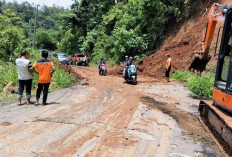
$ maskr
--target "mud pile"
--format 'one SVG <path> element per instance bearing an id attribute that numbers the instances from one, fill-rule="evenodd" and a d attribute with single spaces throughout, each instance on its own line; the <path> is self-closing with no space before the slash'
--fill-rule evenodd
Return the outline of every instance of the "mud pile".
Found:
<path id="1" fill-rule="evenodd" d="M 70 74 L 73 76 L 71 77 L 76 77 L 80 79 L 81 79 L 81 76 L 72 69 L 70 65 L 62 64 L 58 61 L 54 59 L 52 59 L 52 60 L 54 64 L 59 66 L 61 68 L 66 71 Z"/>

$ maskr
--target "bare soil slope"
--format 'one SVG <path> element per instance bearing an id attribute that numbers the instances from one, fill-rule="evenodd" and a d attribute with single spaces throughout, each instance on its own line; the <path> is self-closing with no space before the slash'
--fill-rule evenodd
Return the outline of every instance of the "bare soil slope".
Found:
<path id="1" fill-rule="evenodd" d="M 212 1 L 205 1 L 199 9 L 198 15 L 194 18 L 187 21 L 176 34 L 174 34 L 167 39 L 161 49 L 152 55 L 143 59 L 143 60 L 138 63 L 138 68 L 140 72 L 144 75 L 154 77 L 159 79 L 164 77 L 165 65 L 166 59 L 165 55 L 170 54 L 173 61 L 172 64 L 172 72 L 176 70 L 188 70 L 191 64 L 194 59 L 194 51 L 201 50 L 201 43 L 204 39 L 205 31 L 206 28 L 208 11 L 212 4 Z M 217 3 L 230 5 L 232 3 L 228 0 L 222 1 L 217 1 Z M 214 36 L 215 36 L 211 46 L 213 48 L 215 48 L 216 39 L 217 31 L 217 27 Z M 215 63 L 215 59 L 211 58 L 210 63 Z M 214 50 L 210 50 L 210 55 L 213 56 Z M 172 29 L 172 26 L 169 27 Z"/>

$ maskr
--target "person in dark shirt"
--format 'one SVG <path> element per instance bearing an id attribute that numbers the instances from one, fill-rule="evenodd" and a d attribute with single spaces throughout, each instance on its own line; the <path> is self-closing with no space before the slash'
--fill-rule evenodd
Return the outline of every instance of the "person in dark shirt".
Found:
<path id="1" fill-rule="evenodd" d="M 128 61 L 127 60 L 126 65 L 125 76 L 126 78 L 128 73 L 127 70 L 128 72 L 128 67 L 131 65 L 135 65 L 135 64 L 132 57 L 130 57 Z"/>
<path id="2" fill-rule="evenodd" d="M 128 56 L 125 56 L 124 66 L 123 71 L 123 78 L 125 75 L 127 63 L 129 59 Z"/>
<path id="3" fill-rule="evenodd" d="M 128 60 L 126 65 L 127 67 L 131 65 L 135 65 L 135 64 L 132 57 L 130 57 L 129 60 Z"/>
<path id="4" fill-rule="evenodd" d="M 106 64 L 106 63 L 102 57 L 101 60 L 99 62 L 99 75 L 100 73 L 100 68 L 102 64 Z"/>

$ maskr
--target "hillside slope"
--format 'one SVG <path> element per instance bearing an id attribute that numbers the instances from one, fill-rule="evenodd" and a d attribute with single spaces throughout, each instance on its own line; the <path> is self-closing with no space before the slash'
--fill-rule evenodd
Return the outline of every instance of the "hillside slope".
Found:
<path id="1" fill-rule="evenodd" d="M 138 64 L 138 68 L 141 74 L 159 79 L 163 78 L 164 76 L 166 57 L 167 54 L 170 54 L 173 61 L 172 64 L 172 72 L 176 70 L 188 70 L 191 64 L 194 59 L 194 51 L 201 49 L 201 41 L 203 41 L 205 33 L 205 27 L 206 29 L 208 11 L 212 4 L 211 0 L 203 3 L 199 9 L 198 15 L 196 15 L 193 19 L 189 19 L 181 28 L 177 33 L 169 37 L 164 43 L 160 50 L 148 57 L 142 59 Z M 215 36 L 211 46 L 212 50 L 210 51 L 210 55 L 213 56 L 217 32 L 217 27 L 214 36 Z M 231 5 L 231 2 L 228 0 L 222 1 L 217 1 L 218 3 L 223 4 Z M 210 61 L 211 64 L 215 63 L 215 59 L 212 58 Z"/>

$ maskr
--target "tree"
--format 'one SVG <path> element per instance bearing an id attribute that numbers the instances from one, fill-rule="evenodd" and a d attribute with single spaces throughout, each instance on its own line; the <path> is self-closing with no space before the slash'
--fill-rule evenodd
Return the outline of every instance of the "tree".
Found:
<path id="1" fill-rule="evenodd" d="M 43 49 L 54 50 L 56 49 L 56 44 L 52 39 L 50 35 L 48 34 L 46 30 L 42 29 L 38 29 L 36 39 L 36 43 L 38 44 L 36 44 L 39 49 Z"/>
<path id="2" fill-rule="evenodd" d="M 20 29 L 16 26 L 13 25 L 16 24 L 17 24 L 18 18 L 17 18 L 14 16 L 5 16 L 1 14 L 0 15 L 0 52 L 0 56 L 2 60 L 8 60 L 15 57 L 15 55 L 17 55 L 21 48 L 21 41 L 23 38 L 22 33 L 21 35 Z M 9 13 L 9 15 L 15 15 L 8 10 L 7 9 L 7 13 Z"/>

